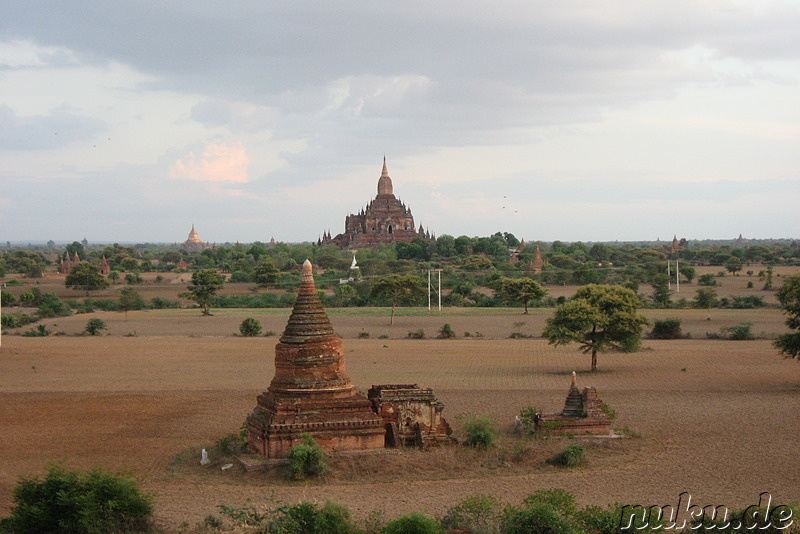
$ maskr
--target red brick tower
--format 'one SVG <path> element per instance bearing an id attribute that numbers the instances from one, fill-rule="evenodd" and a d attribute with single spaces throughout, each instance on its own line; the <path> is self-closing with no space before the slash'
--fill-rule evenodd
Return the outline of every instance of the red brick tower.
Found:
<path id="1" fill-rule="evenodd" d="M 308 433 L 329 452 L 377 449 L 383 448 L 385 432 L 381 419 L 372 410 L 370 401 L 357 393 L 345 371 L 345 362 L 341 338 L 334 331 L 320 301 L 314 282 L 311 264 L 307 259 L 303 265 L 302 281 L 295 305 L 284 332 L 275 348 L 275 375 L 267 391 L 258 396 L 256 409 L 247 417 L 248 443 L 253 451 L 270 458 L 285 457 L 290 448 L 301 441 L 300 434 Z"/>

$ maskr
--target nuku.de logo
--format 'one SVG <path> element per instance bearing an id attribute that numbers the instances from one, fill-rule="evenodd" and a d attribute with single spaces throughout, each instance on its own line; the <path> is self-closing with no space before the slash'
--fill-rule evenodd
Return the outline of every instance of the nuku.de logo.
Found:
<path id="1" fill-rule="evenodd" d="M 624 505 L 621 510 L 619 528 L 634 532 L 648 528 L 658 528 L 680 532 L 687 528 L 700 531 L 730 529 L 742 532 L 763 532 L 767 527 L 782 530 L 789 528 L 793 523 L 793 509 L 787 505 L 773 505 L 771 493 L 765 492 L 760 493 L 758 504 L 751 505 L 744 509 L 741 514 L 732 514 L 725 505 L 707 505 L 702 507 L 692 503 L 692 496 L 687 492 L 681 492 L 676 505 L 668 504 L 662 506 Z"/>

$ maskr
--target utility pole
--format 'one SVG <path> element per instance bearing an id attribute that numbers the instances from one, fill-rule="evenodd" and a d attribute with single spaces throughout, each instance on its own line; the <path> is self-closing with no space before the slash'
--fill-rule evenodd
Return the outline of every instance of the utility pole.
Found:
<path id="1" fill-rule="evenodd" d="M 433 288 L 433 291 L 436 291 L 438 298 L 438 309 L 441 313 L 442 309 L 441 296 L 441 275 L 442 269 L 434 269 L 432 270 L 428 270 L 428 310 L 431 311 L 431 293 L 432 289 L 431 278 L 431 273 L 434 272 L 438 273 L 438 289 Z"/>
<path id="2" fill-rule="evenodd" d="M 671 271 L 670 273 L 671 264 L 670 260 L 667 260 L 668 288 L 669 289 L 671 290 Z"/>

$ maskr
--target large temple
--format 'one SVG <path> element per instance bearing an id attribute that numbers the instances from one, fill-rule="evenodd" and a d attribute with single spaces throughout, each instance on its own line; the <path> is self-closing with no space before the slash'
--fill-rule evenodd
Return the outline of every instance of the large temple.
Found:
<path id="1" fill-rule="evenodd" d="M 393 186 L 384 157 L 382 172 L 378 181 L 377 196 L 370 202 L 368 206 L 356 214 L 351 214 L 346 217 L 344 232 L 333 237 L 327 231 L 317 240 L 317 245 L 334 244 L 343 248 L 350 248 L 373 247 L 384 243 L 411 242 L 415 237 L 430 241 L 435 238 L 420 225 L 417 229 L 410 209 L 403 204 L 393 193 Z"/>

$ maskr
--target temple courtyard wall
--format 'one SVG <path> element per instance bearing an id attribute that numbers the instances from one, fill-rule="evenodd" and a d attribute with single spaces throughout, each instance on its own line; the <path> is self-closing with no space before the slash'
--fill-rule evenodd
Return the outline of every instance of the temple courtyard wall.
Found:
<path id="1" fill-rule="evenodd" d="M 382 482 L 290 486 L 281 481 L 252 483 L 224 479 L 228 475 L 180 477 L 169 474 L 176 454 L 238 431 L 241 421 L 271 378 L 272 338 L 127 336 L 25 338 L 4 335 L 0 366 L 0 516 L 7 513 L 17 476 L 43 473 L 45 463 L 60 459 L 70 468 L 101 467 L 135 474 L 156 496 L 156 514 L 165 525 L 196 524 L 222 504 L 237 506 L 263 502 L 273 492 L 283 502 L 336 499 L 362 516 L 375 509 L 384 509 L 389 517 L 416 510 L 438 515 L 470 494 L 489 493 L 507 502 L 517 502 L 533 491 L 555 487 L 573 491 L 581 505 L 617 502 L 675 503 L 679 492 L 688 491 L 700 502 L 740 507 L 755 503 L 760 492 L 769 491 L 778 502 L 800 501 L 800 465 L 796 460 L 796 437 L 800 432 L 800 364 L 779 357 L 768 340 L 744 342 L 702 340 L 646 341 L 649 350 L 638 353 L 601 355 L 599 374 L 587 374 L 588 357 L 571 347 L 552 347 L 540 339 L 504 339 L 410 340 L 346 339 L 346 355 L 351 382 L 363 392 L 380 383 L 417 384 L 431 388 L 447 407 L 445 414 L 458 433 L 458 414 L 487 414 L 508 430 L 520 408 L 533 405 L 548 411 L 561 409 L 572 369 L 578 370 L 581 385 L 591 385 L 618 414 L 614 427 L 628 427 L 642 434 L 620 455 L 590 455 L 588 466 L 573 471 L 544 466 L 540 472 L 496 475 L 490 472 L 455 480 L 398 479 Z M 479 330 L 486 318 L 477 316 L 458 329 Z M 399 318 L 405 329 L 414 329 L 413 318 Z M 453 322 L 453 318 L 439 316 L 436 323 Z M 507 320 L 521 320 L 517 313 Z"/>

